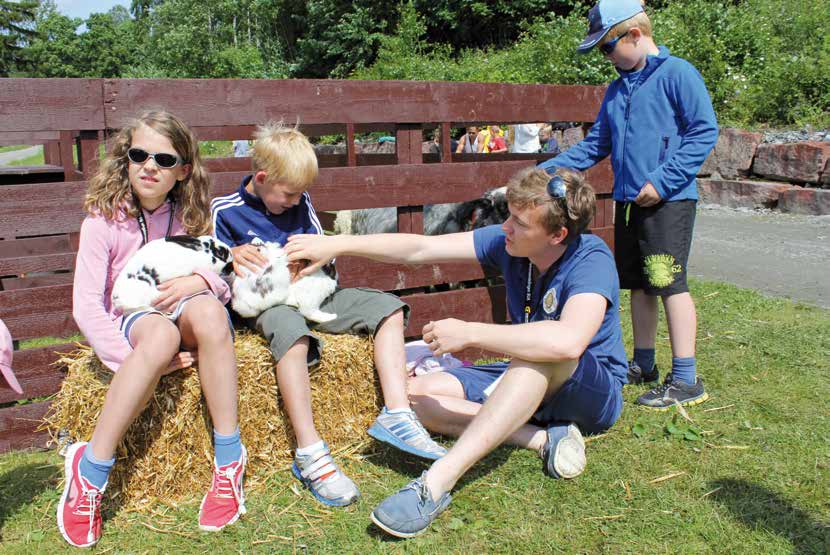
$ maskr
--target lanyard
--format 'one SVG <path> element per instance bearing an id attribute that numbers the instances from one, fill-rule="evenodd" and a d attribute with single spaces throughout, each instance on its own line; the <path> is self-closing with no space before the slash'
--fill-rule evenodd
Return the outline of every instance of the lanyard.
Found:
<path id="1" fill-rule="evenodd" d="M 133 198 L 138 209 L 137 218 L 142 236 L 142 246 L 148 243 L 148 228 L 146 220 L 143 213 L 143 209 L 137 198 Z M 169 238 L 172 231 L 172 228 L 176 205 L 175 201 L 172 197 L 169 199 L 170 205 L 170 212 L 167 230 L 164 238 Z"/>
<path id="2" fill-rule="evenodd" d="M 526 291 L 526 295 L 524 307 L 524 323 L 530 323 L 531 310 L 532 288 L 532 263 L 528 259 L 528 274 Z"/>
<path id="3" fill-rule="evenodd" d="M 528 274 L 524 310 L 524 323 L 529 323 L 532 311 L 532 304 L 531 306 L 533 286 L 532 281 L 533 265 L 528 258 Z M 564 256 L 563 255 L 549 268 L 541 278 L 545 275 L 555 275 Z"/>

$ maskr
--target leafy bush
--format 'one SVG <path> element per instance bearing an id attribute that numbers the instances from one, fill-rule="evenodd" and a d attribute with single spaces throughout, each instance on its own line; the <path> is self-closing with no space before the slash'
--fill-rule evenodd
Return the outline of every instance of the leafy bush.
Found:
<path id="1" fill-rule="evenodd" d="M 651 2 L 659 7 L 649 10 L 658 44 L 666 44 L 673 54 L 688 59 L 703 75 L 722 125 L 760 126 L 803 125 L 830 126 L 830 0 L 684 0 L 669 2 Z M 411 3 L 403 5 L 397 34 L 383 37 L 376 62 L 371 67 L 355 72 L 354 77 L 364 79 L 399 79 L 574 84 L 605 84 L 617 76 L 612 66 L 596 52 L 582 57 L 574 50 L 585 34 L 587 5 L 579 5 L 567 16 L 551 14 L 531 22 L 514 45 L 504 49 L 464 50 L 454 54 L 450 46 L 429 44 L 426 39 L 426 25 Z"/>

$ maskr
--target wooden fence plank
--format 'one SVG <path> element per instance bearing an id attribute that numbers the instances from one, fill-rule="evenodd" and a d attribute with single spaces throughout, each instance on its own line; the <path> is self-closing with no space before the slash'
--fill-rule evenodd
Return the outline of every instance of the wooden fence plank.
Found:
<path id="1" fill-rule="evenodd" d="M 72 316 L 72 284 L 59 285 L 8 291 L 0 291 L 0 317 L 8 327 L 14 339 L 21 340 L 46 336 L 64 337 L 76 333 L 78 329 Z"/>
<path id="2" fill-rule="evenodd" d="M 430 321 L 445 318 L 452 318 L 489 323 L 505 323 L 507 319 L 505 290 L 502 285 L 488 288 L 476 288 L 426 294 L 420 293 L 401 297 L 411 308 L 410 318 L 404 334 L 408 337 L 420 337 L 423 326 Z"/>
<path id="3" fill-rule="evenodd" d="M 598 111 L 605 87 L 413 81 L 305 80 L 247 80 L 213 79 L 166 80 L 104 79 L 104 95 L 106 127 L 119 129 L 129 117 L 151 105 L 166 106 L 194 126 L 240 126 L 261 124 L 271 120 L 312 124 L 353 123 L 357 124 L 451 122 L 454 126 L 495 121 L 505 123 L 547 121 L 593 121 Z"/>
<path id="4" fill-rule="evenodd" d="M 94 130 L 103 129 L 105 125 L 102 79 L 18 79 L 0 79 L 0 115 L 3 132 L 33 132 L 63 130 Z"/>
<path id="5" fill-rule="evenodd" d="M 49 437 L 47 431 L 37 432 L 43 418 L 51 405 L 51 401 L 42 401 L 29 404 L 0 408 L 0 454 L 12 450 L 46 446 Z"/>
<path id="6" fill-rule="evenodd" d="M 53 365 L 59 358 L 59 353 L 69 352 L 77 348 L 76 344 L 69 343 L 40 348 L 23 350 L 14 352 L 14 370 L 24 394 L 18 394 L 9 388 L 0 385 L 0 404 L 18 400 L 49 395 L 58 392 L 61 383 L 65 376 L 65 370 Z"/>

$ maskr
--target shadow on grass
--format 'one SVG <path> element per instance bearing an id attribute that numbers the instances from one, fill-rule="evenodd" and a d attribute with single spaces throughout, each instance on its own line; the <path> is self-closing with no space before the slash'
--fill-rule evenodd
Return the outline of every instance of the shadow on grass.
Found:
<path id="1" fill-rule="evenodd" d="M 711 482 L 711 488 L 720 488 L 709 498 L 731 511 L 734 517 L 742 521 L 749 528 L 761 528 L 785 538 L 792 543 L 795 553 L 801 555 L 821 553 L 830 553 L 830 527 L 818 522 L 808 514 L 774 492 L 764 487 L 743 480 L 723 479 Z"/>
<path id="2" fill-rule="evenodd" d="M 30 504 L 45 490 L 55 488 L 59 469 L 57 465 L 27 464 L 11 470 L 0 476 L 0 539 L 2 539 L 2 532 L 6 520 L 24 506 Z"/>
<path id="3" fill-rule="evenodd" d="M 430 467 L 432 461 L 406 456 L 392 447 L 384 446 L 385 453 L 374 460 L 375 464 L 381 465 L 399 473 L 417 478 L 422 472 Z M 461 478 L 453 489 L 454 493 L 459 492 L 468 484 L 490 473 L 505 463 L 513 451 L 519 450 L 518 447 L 504 445 L 496 449 L 476 464 L 466 473 Z M 367 534 L 374 538 L 393 543 L 404 540 L 389 535 L 370 522 L 366 529 Z M 395 493 L 398 489 L 390 489 L 388 495 Z"/>

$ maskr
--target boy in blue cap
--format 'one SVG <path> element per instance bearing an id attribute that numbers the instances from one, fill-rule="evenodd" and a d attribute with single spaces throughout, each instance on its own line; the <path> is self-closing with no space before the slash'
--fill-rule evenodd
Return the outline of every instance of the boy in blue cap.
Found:
<path id="1" fill-rule="evenodd" d="M 659 375 L 654 361 L 657 320 L 657 296 L 663 298 L 673 355 L 672 368 L 663 383 L 638 398 L 637 403 L 650 409 L 665 410 L 677 403 L 693 406 L 708 399 L 701 380 L 697 377 L 695 356 L 696 310 L 686 282 L 688 260 L 698 195 L 695 175 L 718 139 L 718 128 L 709 95 L 700 73 L 687 61 L 670 55 L 666 47 L 654 44 L 651 25 L 640 0 L 602 0 L 589 11 L 589 32 L 577 50 L 584 54 L 596 47 L 615 67 L 621 76 L 609 85 L 595 122 L 585 139 L 564 153 L 539 165 L 551 171 L 559 166 L 584 171 L 610 154 L 615 180 L 613 190 L 615 205 L 615 259 L 622 289 L 631 289 L 631 314 L 634 338 L 634 353 L 628 369 L 628 383 L 657 382 Z"/>

